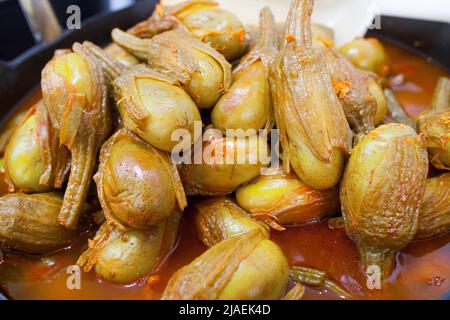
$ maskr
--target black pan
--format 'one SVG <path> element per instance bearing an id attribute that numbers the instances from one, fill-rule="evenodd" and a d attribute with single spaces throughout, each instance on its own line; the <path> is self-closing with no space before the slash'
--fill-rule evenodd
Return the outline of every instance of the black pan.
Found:
<path id="1" fill-rule="evenodd" d="M 88 19 L 80 30 L 66 32 L 50 44 L 36 46 L 10 62 L 6 63 L 0 61 L 0 123 L 4 123 L 10 114 L 14 112 L 20 105 L 21 99 L 38 86 L 40 81 L 41 71 L 50 59 L 56 49 L 68 48 L 76 41 L 88 40 L 101 45 L 105 45 L 110 42 L 110 32 L 115 27 L 126 29 L 138 22 L 147 18 L 154 10 L 157 0 L 148 0 L 136 4 L 128 8 L 111 13 L 104 14 Z M 368 36 L 375 36 L 411 51 L 429 60 L 444 69 L 450 71 L 450 24 L 444 23 L 402 18 L 387 16 L 381 16 L 381 30 L 372 30 L 368 32 Z M 450 292 L 441 298 L 450 300 Z M 0 292 L 0 300 L 8 298 Z"/>

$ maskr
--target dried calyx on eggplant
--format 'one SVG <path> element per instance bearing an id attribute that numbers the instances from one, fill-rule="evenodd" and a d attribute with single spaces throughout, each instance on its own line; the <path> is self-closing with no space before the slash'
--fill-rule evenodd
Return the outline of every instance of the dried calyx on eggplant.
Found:
<path id="1" fill-rule="evenodd" d="M 63 201 L 61 195 L 57 193 L 28 194 L 16 193 L 6 195 L 0 198 L 0 248 L 5 249 L 18 251 L 30 254 L 46 254 L 70 245 L 77 236 L 77 231 L 67 229 L 59 224 L 58 218 Z"/>
<path id="2" fill-rule="evenodd" d="M 324 54 L 321 50 L 312 46 L 312 41 L 310 21 L 312 10 L 312 0 L 296 0 L 292 2 L 287 21 L 283 47 L 273 63 L 270 71 L 271 87 L 277 126 L 280 132 L 283 165 L 287 174 L 291 166 L 302 181 L 315 189 L 327 189 L 336 185 L 340 180 L 344 167 L 346 152 L 350 151 L 352 135 L 341 104 L 332 86 L 331 78 L 327 70 Z"/>
<path id="3" fill-rule="evenodd" d="M 159 34 L 150 39 L 141 39 L 115 28 L 112 32 L 112 38 L 117 44 L 124 48 L 149 65 L 152 69 L 168 75 L 177 80 L 181 83 L 183 87 L 195 102 L 199 108 L 211 108 L 229 88 L 231 83 L 231 66 L 226 59 L 209 45 L 197 39 L 190 33 L 182 29 L 176 29 Z"/>
<path id="4" fill-rule="evenodd" d="M 322 45 L 321 49 L 324 53 L 328 70 L 333 82 L 334 90 L 342 103 L 346 117 L 350 126 L 356 135 L 356 143 L 361 140 L 363 136 L 371 131 L 375 128 L 375 118 L 377 114 L 377 100 L 374 98 L 370 89 L 379 93 L 381 89 L 373 79 L 364 72 L 358 69 L 343 55 L 333 46 Z M 369 81 L 371 85 L 369 88 Z"/>
<path id="5" fill-rule="evenodd" d="M 143 64 L 127 68 L 110 57 L 99 47 L 89 42 L 84 42 L 83 46 L 87 49 L 91 57 L 101 65 L 108 79 L 112 85 L 114 98 L 124 127 L 136 134 L 142 139 L 153 146 L 164 151 L 171 152 L 179 142 L 172 139 L 172 134 L 182 130 L 183 135 L 188 134 L 193 142 L 194 123 L 201 120 L 200 112 L 191 97 L 185 92 L 180 84 L 176 79 L 153 70 Z"/>
<path id="6" fill-rule="evenodd" d="M 276 230 L 284 230 L 283 226 L 292 226 L 321 221 L 323 219 L 331 216 L 339 212 L 340 208 L 339 197 L 339 192 L 337 188 L 325 190 L 316 190 L 305 184 L 294 175 L 290 174 L 286 175 L 279 171 L 272 174 L 260 176 L 248 184 L 239 188 L 236 193 L 236 198 L 239 205 L 246 210 L 251 213 L 252 217 L 264 221 Z"/>
<path id="7" fill-rule="evenodd" d="M 209 44 L 229 61 L 237 60 L 247 52 L 250 41 L 249 35 L 242 23 L 235 15 L 219 7 L 217 2 L 210 0 L 191 0 L 172 6 L 163 6 L 159 5 L 152 16 L 146 21 L 140 23 L 128 31 L 131 33 L 142 38 L 152 37 L 156 34 L 178 27 L 183 27 L 193 34 L 198 39 Z"/>
<path id="8" fill-rule="evenodd" d="M 190 164 L 185 163 L 179 166 L 180 175 L 187 195 L 222 196 L 230 194 L 236 190 L 240 186 L 249 182 L 260 174 L 263 169 L 269 165 L 270 161 L 270 147 L 262 136 L 254 135 L 247 137 L 224 137 L 209 139 L 203 143 L 203 157 L 201 163 L 196 164 L 195 151 L 192 155 L 192 159 Z"/>
<path id="9" fill-rule="evenodd" d="M 441 77 L 439 80 L 433 96 L 430 110 L 419 116 L 417 121 L 419 132 L 424 135 L 427 142 L 427 144 L 430 161 L 437 169 L 441 169 L 450 170 L 450 78 Z"/>
<path id="10" fill-rule="evenodd" d="M 172 139 L 172 134 L 178 129 L 184 129 L 188 131 L 191 137 L 193 137 L 194 125 L 194 121 L 202 121 L 198 108 L 188 94 L 184 91 L 176 80 L 152 70 L 143 65 L 139 65 L 131 69 L 113 82 L 114 93 L 114 97 L 123 122 L 124 126 L 150 144 L 164 151 L 170 152 L 179 142 Z"/>
<path id="11" fill-rule="evenodd" d="M 244 234 L 227 239 L 213 246 L 191 263 L 177 271 L 170 279 L 161 299 L 168 300 L 188 300 L 192 299 L 211 300 L 248 300 L 279 299 L 287 286 L 289 268 L 286 258 L 279 247 L 275 243 L 267 239 L 258 229 Z"/>
<path id="12" fill-rule="evenodd" d="M 423 200 L 422 206 L 419 213 L 418 229 L 415 238 L 417 240 L 427 239 L 444 234 L 450 231 L 450 173 L 444 173 L 442 175 L 428 179 Z"/>
<path id="13" fill-rule="evenodd" d="M 254 230 L 259 230 L 266 239 L 269 239 L 269 231 L 266 225 L 254 220 L 243 210 L 229 198 L 222 197 L 210 198 L 198 201 L 194 205 L 194 213 L 195 211 L 194 222 L 198 236 L 203 243 L 209 247 L 211 247 L 222 241 L 235 236 L 239 236 Z"/>
<path id="14" fill-rule="evenodd" d="M 89 241 L 89 247 L 80 257 L 77 264 L 83 267 L 86 272 L 94 268 L 96 273 L 103 279 L 109 281 L 117 283 L 129 283 L 134 281 L 146 274 L 154 272 L 171 251 L 176 243 L 181 216 L 180 212 L 176 211 L 166 220 L 145 230 L 132 229 L 121 231 L 116 229 L 107 222 L 103 223 L 93 240 Z"/>
<path id="15" fill-rule="evenodd" d="M 25 118 L 15 131 L 7 146 L 4 158 L 4 164 L 5 176 L 10 188 L 9 191 L 13 192 L 18 190 L 29 193 L 38 192 L 45 192 L 61 188 L 67 177 L 70 167 L 70 154 L 65 146 L 60 146 L 59 140 L 56 132 L 50 122 L 44 102 L 40 101 L 30 110 Z"/>
<path id="16" fill-rule="evenodd" d="M 367 135 L 353 150 L 341 184 L 340 197 L 346 232 L 355 243 L 357 247 L 364 267 L 378 266 L 383 279 L 387 278 L 393 269 L 396 252 L 404 248 L 414 237 L 417 231 L 420 210 L 425 189 L 428 169 L 427 155 L 424 141 L 412 128 L 401 124 L 388 124 L 379 127 Z"/>
<path id="17" fill-rule="evenodd" d="M 273 128 L 274 118 L 269 84 L 268 71 L 272 58 L 278 49 L 278 41 L 275 22 L 274 18 L 269 8 L 264 8 L 260 14 L 260 33 L 258 42 L 248 55 L 244 57 L 240 63 L 233 72 L 233 83 L 229 91 L 222 96 L 212 111 L 211 118 L 214 127 L 225 133 L 229 129 L 241 129 L 245 130 L 252 129 L 256 130 Z"/>
<path id="18" fill-rule="evenodd" d="M 94 178 L 97 185 L 97 192 L 105 215 L 108 221 L 120 230 L 129 227 L 139 229 L 144 229 L 162 222 L 168 218 L 176 210 L 183 209 L 187 206 L 187 202 L 178 172 L 176 167 L 172 162 L 169 155 L 151 146 L 126 129 L 122 129 L 112 136 L 103 146 L 100 153 L 100 162 L 99 169 Z"/>
<path id="19" fill-rule="evenodd" d="M 41 83 L 43 96 L 51 122 L 59 137 L 59 143 L 67 147 L 71 154 L 71 170 L 59 219 L 62 224 L 69 228 L 76 228 L 82 208 L 85 202 L 94 171 L 98 152 L 101 145 L 108 136 L 112 128 L 112 119 L 109 107 L 109 100 L 107 87 L 102 69 L 95 59 L 91 58 L 85 47 L 76 42 L 73 46 L 73 52 L 60 54 L 53 57 L 43 70 Z"/>

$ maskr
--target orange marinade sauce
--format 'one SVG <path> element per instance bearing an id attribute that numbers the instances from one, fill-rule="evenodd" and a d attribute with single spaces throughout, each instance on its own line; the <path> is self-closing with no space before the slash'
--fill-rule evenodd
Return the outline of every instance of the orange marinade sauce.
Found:
<path id="1" fill-rule="evenodd" d="M 324 223 L 291 228 L 283 232 L 272 231 L 272 238 L 283 250 L 291 264 L 316 268 L 326 271 L 333 280 L 339 283 L 357 299 L 437 299 L 450 291 L 450 234 L 435 239 L 410 245 L 397 255 L 396 268 L 383 290 L 371 290 L 367 289 L 364 273 L 354 244 L 345 234 L 344 230 L 332 230 Z M 81 274 L 81 290 L 68 290 L 66 286 L 67 277 L 66 266 L 75 264 L 80 254 L 87 247 L 87 236 L 83 236 L 79 241 L 70 248 L 44 258 L 15 255 L 10 254 L 5 256 L 5 261 L 0 267 L 0 283 L 7 287 L 9 294 L 16 299 L 159 299 L 171 275 L 200 255 L 206 248 L 196 236 L 191 213 L 188 209 L 180 230 L 179 242 L 173 252 L 162 264 L 154 275 L 145 277 L 131 284 L 121 285 L 104 282 L 96 276 L 94 271 Z M 394 88 L 398 99 L 410 115 L 414 117 L 427 108 L 438 78 L 449 74 L 424 60 L 390 44 L 385 44 L 391 70 L 395 73 L 405 73 L 405 83 Z M 339 299 L 336 295 L 328 291 L 307 288 L 305 299 Z M 30 99 L 35 102 L 39 97 L 37 92 Z M 3 187 L 1 191 L 7 192 Z"/>

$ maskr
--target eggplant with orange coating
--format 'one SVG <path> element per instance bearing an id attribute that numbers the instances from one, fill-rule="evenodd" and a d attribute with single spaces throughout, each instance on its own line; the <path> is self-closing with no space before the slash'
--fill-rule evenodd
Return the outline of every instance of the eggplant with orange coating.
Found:
<path id="1" fill-rule="evenodd" d="M 141 39 L 115 28 L 112 32 L 112 38 L 116 43 L 140 59 L 148 64 L 150 68 L 177 79 L 199 108 L 204 109 L 213 107 L 222 95 L 229 89 L 231 82 L 231 66 L 225 58 L 210 46 L 194 37 L 192 34 L 182 29 L 176 29 L 159 34 L 150 39 Z"/>
<path id="2" fill-rule="evenodd" d="M 299 178 L 308 185 L 319 190 L 332 188 L 339 182 L 345 165 L 345 156 L 351 146 L 352 134 L 345 116 L 343 107 L 334 90 L 330 76 L 327 70 L 325 57 L 321 49 L 312 46 L 311 24 L 312 0 L 296 0 L 292 2 L 286 23 L 285 38 L 283 46 L 270 69 L 271 87 L 277 126 L 280 132 L 283 165 L 285 169 L 285 173 L 289 173 L 291 165 Z"/>
<path id="3" fill-rule="evenodd" d="M 132 133 L 125 129 L 121 129 L 106 142 L 101 149 L 99 169 L 94 178 L 97 185 L 97 191 L 106 219 L 119 230 L 130 228 L 143 229 L 156 225 L 167 219 L 176 210 L 182 210 L 186 207 L 187 202 L 177 169 L 168 155 L 144 142 Z"/>
<path id="4" fill-rule="evenodd" d="M 413 240 L 418 228 L 419 214 L 423 201 L 428 170 L 427 152 L 423 138 L 417 134 L 412 128 L 401 124 L 390 124 L 380 126 L 367 135 L 353 150 L 341 184 L 340 195 L 346 233 L 356 243 L 364 269 L 375 265 L 379 268 L 382 279 L 386 279 L 393 270 L 396 254 Z"/>
<path id="5" fill-rule="evenodd" d="M 71 156 L 71 169 L 60 215 L 60 222 L 68 228 L 76 228 L 89 188 L 95 168 L 98 151 L 110 133 L 113 123 L 109 103 L 108 91 L 104 75 L 101 66 L 86 52 L 86 48 L 78 43 L 74 43 L 72 52 L 56 55 L 48 63 L 43 70 L 41 83 L 43 96 L 48 112 L 51 123 L 57 132 L 60 144 L 65 146 L 69 149 Z"/>

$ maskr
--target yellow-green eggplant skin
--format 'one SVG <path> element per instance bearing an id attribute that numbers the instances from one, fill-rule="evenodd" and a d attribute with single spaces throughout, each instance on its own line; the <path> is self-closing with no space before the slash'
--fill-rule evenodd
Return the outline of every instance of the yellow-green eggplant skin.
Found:
<path id="1" fill-rule="evenodd" d="M 39 139 L 38 130 L 38 122 L 36 114 L 31 114 L 18 128 L 11 139 L 7 147 L 5 155 L 5 168 L 8 176 L 12 183 L 20 190 L 27 192 L 46 192 L 51 190 L 51 186 L 40 184 L 40 178 L 44 173 L 46 168 L 42 156 L 42 150 Z"/>
<path id="2" fill-rule="evenodd" d="M 170 279 L 161 299 L 168 300 L 252 300 L 279 299 L 285 290 L 288 280 L 289 267 L 286 259 L 280 248 L 273 242 L 267 239 L 258 231 L 252 231 L 241 236 L 237 236 L 224 240 L 209 249 L 190 264 L 177 271 Z"/>
<path id="3" fill-rule="evenodd" d="M 108 140 L 101 149 L 99 170 L 94 178 L 97 184 L 97 191 L 106 219 L 117 228 L 126 228 L 145 229 L 163 222 L 178 208 L 182 209 L 186 206 L 184 193 L 176 167 L 171 162 L 169 156 L 146 143 L 126 129 L 121 129 Z"/>
<path id="4" fill-rule="evenodd" d="M 221 98 L 212 111 L 211 117 L 214 127 L 225 133 L 227 129 L 242 129 L 244 130 L 253 129 L 257 130 L 265 128 L 271 117 L 271 100 L 269 86 L 266 73 L 265 68 L 260 60 L 242 71 L 235 76 L 235 81 L 227 93 Z"/>
<path id="5" fill-rule="evenodd" d="M 265 139 L 261 136 L 257 135 L 246 137 L 226 137 L 205 142 L 203 145 L 203 154 L 204 158 L 202 162 L 198 164 L 184 164 L 179 167 L 180 175 L 187 195 L 222 196 L 230 194 L 238 189 L 238 187 L 249 182 L 256 177 L 269 165 L 270 159 L 268 156 L 270 153 L 270 148 Z"/>
<path id="6" fill-rule="evenodd" d="M 393 269 L 396 252 L 404 248 L 414 237 L 418 229 L 419 211 L 421 207 L 425 190 L 428 167 L 427 154 L 424 141 L 411 127 L 400 124 L 388 124 L 379 127 L 367 135 L 353 150 L 347 166 L 341 186 L 340 193 L 342 210 L 347 234 L 354 241 L 358 248 L 364 269 L 374 265 L 380 268 L 381 274 L 384 279 L 390 274 Z"/>
<path id="7" fill-rule="evenodd" d="M 0 248 L 8 250 L 12 250 L 30 254 L 47 254 L 68 246 L 76 239 L 77 232 L 67 229 L 59 224 L 58 217 L 63 202 L 61 195 L 56 193 L 41 193 L 31 194 L 15 193 L 0 197 Z"/>
<path id="8" fill-rule="evenodd" d="M 87 251 L 82 254 L 77 263 L 78 265 L 83 266 L 85 271 L 90 271 L 93 267 L 99 277 L 110 282 L 124 284 L 132 282 L 147 274 L 154 272 L 161 262 L 165 259 L 167 255 L 172 249 L 176 242 L 181 215 L 179 212 L 174 212 L 174 214 L 165 221 L 146 230 L 131 229 L 124 231 L 120 231 L 112 227 L 106 222 L 101 226 Z"/>
<path id="9" fill-rule="evenodd" d="M 387 62 L 387 57 L 383 46 L 380 41 L 374 38 L 357 38 L 343 45 L 340 50 L 346 57 L 350 59 L 355 66 L 361 69 L 374 72 L 380 75 L 382 75 L 385 70 Z"/>
<path id="10" fill-rule="evenodd" d="M 232 13 L 219 7 L 214 1 L 187 1 L 184 6 L 181 3 L 180 8 L 173 13 L 192 34 L 204 42 L 209 44 L 220 53 L 229 61 L 234 61 L 240 58 L 247 52 L 249 41 L 247 33 L 241 21 Z"/>

